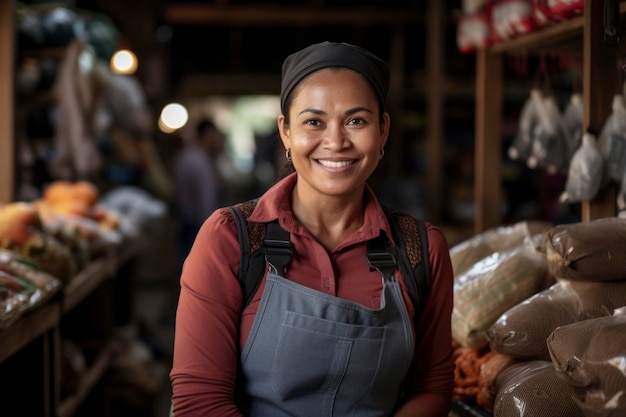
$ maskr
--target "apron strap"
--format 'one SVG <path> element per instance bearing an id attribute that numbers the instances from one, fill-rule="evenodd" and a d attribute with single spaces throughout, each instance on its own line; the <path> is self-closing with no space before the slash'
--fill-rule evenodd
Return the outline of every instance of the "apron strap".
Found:
<path id="1" fill-rule="evenodd" d="M 396 257 L 391 252 L 388 247 L 388 239 L 383 233 L 381 235 L 367 243 L 367 258 L 370 266 L 370 270 L 378 270 L 385 279 L 390 280 L 397 267 Z"/>
<path id="2" fill-rule="evenodd" d="M 285 278 L 286 268 L 290 261 L 293 253 L 292 247 L 290 241 L 290 234 L 281 227 L 277 220 L 267 224 L 266 236 L 263 246 L 266 260 L 273 272 Z M 371 270 L 377 270 L 386 279 L 390 279 L 397 267 L 397 262 L 395 257 L 389 249 L 388 244 L 388 240 L 384 234 L 367 242 L 367 259 Z"/>

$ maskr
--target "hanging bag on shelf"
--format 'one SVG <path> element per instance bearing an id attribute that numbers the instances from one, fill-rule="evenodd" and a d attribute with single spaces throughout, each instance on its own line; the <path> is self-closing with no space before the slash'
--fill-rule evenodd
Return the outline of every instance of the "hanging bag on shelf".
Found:
<path id="1" fill-rule="evenodd" d="M 600 133 L 598 143 L 601 155 L 604 159 L 604 185 L 613 182 L 620 183 L 626 169 L 626 108 L 623 95 L 617 94 L 613 97 L 612 108 L 612 112 L 607 119 Z"/>
<path id="2" fill-rule="evenodd" d="M 555 97 L 550 94 L 546 94 L 542 99 L 537 102 L 538 122 L 533 132 L 531 150 L 527 163 L 530 168 L 537 169 L 544 169 L 549 173 L 566 173 L 568 168 L 569 163 L 567 147 L 570 142 L 569 133 L 564 121 L 564 119 L 557 105 Z"/>
<path id="3" fill-rule="evenodd" d="M 575 153 L 570 163 L 565 189 L 558 199 L 562 203 L 576 203 L 593 200 L 599 191 L 602 181 L 603 159 L 597 146 L 596 137 L 588 133 L 583 136 L 583 143 Z"/>

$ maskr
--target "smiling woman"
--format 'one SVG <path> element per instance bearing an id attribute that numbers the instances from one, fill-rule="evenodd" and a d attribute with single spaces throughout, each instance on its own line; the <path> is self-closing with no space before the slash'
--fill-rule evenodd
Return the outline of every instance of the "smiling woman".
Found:
<path id="1" fill-rule="evenodd" d="M 447 417 L 450 408 L 454 381 L 451 338 L 452 270 L 446 239 L 440 230 L 428 222 L 422 234 L 428 244 L 428 258 L 417 265 L 428 272 L 429 296 L 413 301 L 406 286 L 411 284 L 396 261 L 396 252 L 420 253 L 420 231 L 410 245 L 395 240 L 384 209 L 367 182 L 383 157 L 391 122 L 387 109 L 389 70 L 387 64 L 369 51 L 351 44 L 323 42 L 291 54 L 282 65 L 281 112 L 277 119 L 278 131 L 294 170 L 259 197 L 255 205 L 245 216 L 248 224 L 258 226 L 250 236 L 250 245 L 264 247 L 266 270 L 249 304 L 244 301 L 239 281 L 241 242 L 232 212 L 226 208 L 216 210 L 204 223 L 186 260 L 181 277 L 181 290 L 177 310 L 173 368 L 170 373 L 175 417 L 208 415 L 231 416 L 287 416 L 358 415 Z M 273 249 L 277 244 L 286 261 L 283 268 L 276 265 Z M 385 259 L 385 267 L 377 268 L 379 259 Z"/>

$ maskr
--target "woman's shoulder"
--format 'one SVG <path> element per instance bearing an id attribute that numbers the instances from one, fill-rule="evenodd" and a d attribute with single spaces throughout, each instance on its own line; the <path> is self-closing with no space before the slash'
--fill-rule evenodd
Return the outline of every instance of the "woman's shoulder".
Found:
<path id="1" fill-rule="evenodd" d="M 206 237 L 212 240 L 216 238 L 234 234 L 236 237 L 236 227 L 234 217 L 231 211 L 226 206 L 213 211 L 209 217 L 205 219 L 198 233 L 198 238 L 202 238 Z"/>

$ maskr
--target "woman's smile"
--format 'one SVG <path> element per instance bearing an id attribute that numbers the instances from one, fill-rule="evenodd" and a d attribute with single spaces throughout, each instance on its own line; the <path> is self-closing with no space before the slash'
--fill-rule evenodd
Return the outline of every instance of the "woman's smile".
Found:
<path id="1" fill-rule="evenodd" d="M 344 168 L 348 167 L 356 163 L 356 160 L 345 160 L 337 161 L 321 159 L 317 159 L 316 161 L 321 165 L 327 168 L 334 168 L 332 169 Z"/>

